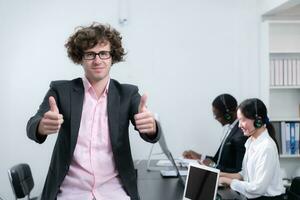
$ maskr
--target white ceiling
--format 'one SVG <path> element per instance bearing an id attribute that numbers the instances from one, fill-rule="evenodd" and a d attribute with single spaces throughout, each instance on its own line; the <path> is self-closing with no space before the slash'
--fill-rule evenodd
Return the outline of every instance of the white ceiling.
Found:
<path id="1" fill-rule="evenodd" d="M 277 15 L 282 16 L 300 16 L 300 5 L 296 5 L 292 7 L 278 12 Z"/>
<path id="2" fill-rule="evenodd" d="M 298 1 L 290 1 L 270 11 L 264 15 L 263 16 L 264 18 L 271 19 L 300 19 L 300 2 Z"/>

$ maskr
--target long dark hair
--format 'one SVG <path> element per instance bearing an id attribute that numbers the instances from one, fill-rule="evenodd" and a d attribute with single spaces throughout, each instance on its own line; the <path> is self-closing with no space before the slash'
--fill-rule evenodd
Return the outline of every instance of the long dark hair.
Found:
<path id="1" fill-rule="evenodd" d="M 238 107 L 238 108 L 241 112 L 246 118 L 254 120 L 258 118 L 261 120 L 262 124 L 262 125 L 266 125 L 266 127 L 270 136 L 274 141 L 277 147 L 278 152 L 279 152 L 279 148 L 278 143 L 275 136 L 275 130 L 273 126 L 269 121 L 269 119 L 267 115 L 267 109 L 265 105 L 260 99 L 256 98 L 250 98 L 252 99 L 247 99 L 242 102 Z"/>

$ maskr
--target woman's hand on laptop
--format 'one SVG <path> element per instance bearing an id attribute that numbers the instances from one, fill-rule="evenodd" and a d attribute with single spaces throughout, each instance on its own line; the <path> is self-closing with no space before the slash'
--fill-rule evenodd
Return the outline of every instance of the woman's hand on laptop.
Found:
<path id="1" fill-rule="evenodd" d="M 219 185 L 230 186 L 230 185 L 232 181 L 232 179 L 230 178 L 224 177 L 220 177 L 219 180 L 219 184 L 218 182 Z"/>

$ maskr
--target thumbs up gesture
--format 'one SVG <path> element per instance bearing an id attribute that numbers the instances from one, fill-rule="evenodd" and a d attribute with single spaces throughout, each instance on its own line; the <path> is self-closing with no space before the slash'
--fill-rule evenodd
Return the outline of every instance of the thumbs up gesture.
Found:
<path id="1" fill-rule="evenodd" d="M 63 122 L 63 115 L 59 114 L 59 110 L 58 108 L 55 100 L 54 97 L 50 96 L 49 99 L 50 110 L 44 114 L 44 115 L 39 124 L 38 129 L 39 134 L 43 135 L 47 135 L 51 134 L 56 133 L 58 132 Z"/>
<path id="2" fill-rule="evenodd" d="M 154 135 L 156 132 L 156 123 L 153 114 L 149 111 L 147 109 L 146 104 L 147 100 L 147 96 L 145 93 L 141 98 L 138 110 L 138 113 L 134 116 L 136 127 L 140 133 L 142 133 L 150 135 Z"/>

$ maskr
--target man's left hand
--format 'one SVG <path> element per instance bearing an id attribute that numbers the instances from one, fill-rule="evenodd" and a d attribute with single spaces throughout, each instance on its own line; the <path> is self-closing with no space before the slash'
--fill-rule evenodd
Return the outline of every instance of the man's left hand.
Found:
<path id="1" fill-rule="evenodd" d="M 135 114 L 134 118 L 135 120 L 136 127 L 140 133 L 142 133 L 150 135 L 154 135 L 156 132 L 156 122 L 153 114 L 149 111 L 148 111 L 146 106 L 147 96 L 145 93 L 141 98 L 138 110 L 138 114 Z"/>

